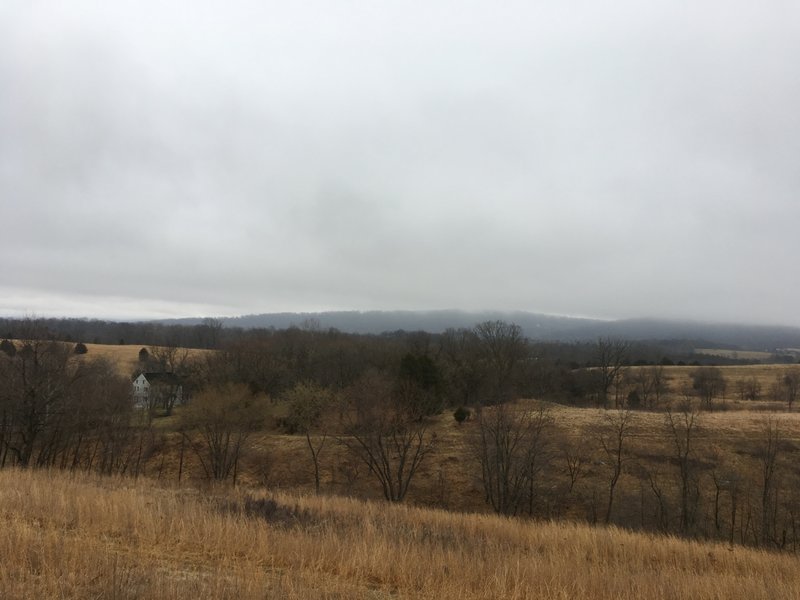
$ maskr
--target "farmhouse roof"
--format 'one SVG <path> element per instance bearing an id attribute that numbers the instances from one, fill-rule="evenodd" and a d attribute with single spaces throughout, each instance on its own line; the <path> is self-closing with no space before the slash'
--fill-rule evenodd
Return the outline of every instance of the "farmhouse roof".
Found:
<path id="1" fill-rule="evenodd" d="M 185 378 L 177 374 L 169 372 L 147 372 L 143 374 L 149 383 L 153 384 L 153 383 L 176 384 L 181 384 Z"/>

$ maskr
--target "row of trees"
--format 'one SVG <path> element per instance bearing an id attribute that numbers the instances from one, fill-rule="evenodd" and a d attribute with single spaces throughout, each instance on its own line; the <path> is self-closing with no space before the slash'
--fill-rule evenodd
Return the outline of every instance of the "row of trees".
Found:
<path id="1" fill-rule="evenodd" d="M 172 345 L 185 347 L 214 349 L 220 347 L 227 338 L 233 338 L 240 334 L 241 330 L 223 330 L 221 319 L 207 318 L 197 325 L 167 324 L 155 322 L 116 322 L 93 319 L 61 318 L 30 318 L 22 319 L 0 318 L 0 334 L 7 339 L 26 339 L 31 328 L 30 323 L 34 322 L 40 339 L 50 341 L 61 341 L 66 343 L 129 344 L 156 346 Z"/>

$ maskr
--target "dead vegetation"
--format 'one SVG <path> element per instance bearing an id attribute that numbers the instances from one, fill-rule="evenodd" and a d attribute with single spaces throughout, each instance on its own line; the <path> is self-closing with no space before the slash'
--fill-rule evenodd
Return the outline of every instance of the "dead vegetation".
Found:
<path id="1" fill-rule="evenodd" d="M 627 532 L 616 528 L 520 520 L 487 515 L 468 515 L 333 497 L 250 492 L 213 487 L 203 490 L 159 487 L 151 481 L 8 469 L 0 472 L 0 501 L 4 523 L 0 533 L 0 596 L 12 598 L 232 598 L 448 598 L 471 599 L 518 598 L 584 598 L 621 600 L 638 598 L 793 599 L 800 584 L 798 558 L 750 549 Z"/>

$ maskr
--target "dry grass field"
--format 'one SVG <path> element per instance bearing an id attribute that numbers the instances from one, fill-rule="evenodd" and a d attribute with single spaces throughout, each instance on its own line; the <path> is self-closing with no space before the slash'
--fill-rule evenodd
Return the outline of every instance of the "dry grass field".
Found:
<path id="1" fill-rule="evenodd" d="M 117 345 L 95 344 L 85 344 L 88 350 L 87 354 L 81 355 L 87 359 L 101 357 L 106 359 L 115 365 L 120 375 L 127 377 L 133 374 L 136 370 L 140 368 L 139 353 L 143 346 L 137 345 Z M 201 349 L 187 349 L 180 352 L 187 352 L 189 358 L 196 358 L 201 357 L 205 354 L 214 351 Z"/>
<path id="2" fill-rule="evenodd" d="M 54 472 L 5 470 L 0 473 L 0 502 L 3 524 L 0 530 L 0 597 L 26 599 L 53 598 L 230 599 L 269 598 L 390 598 L 473 599 L 520 598 L 664 599 L 775 600 L 796 598 L 800 585 L 800 559 L 786 555 L 580 525 L 510 520 L 495 516 L 462 514 L 331 497 L 251 494 L 241 491 L 160 487 L 150 480 L 114 479 Z"/>
<path id="3" fill-rule="evenodd" d="M 139 352 L 144 347 L 150 350 L 151 346 L 134 345 L 130 344 L 122 345 L 100 344 L 86 343 L 87 353 L 82 355 L 76 355 L 77 360 L 90 360 L 94 358 L 102 358 L 107 360 L 115 366 L 119 374 L 125 377 L 129 377 L 141 367 L 139 360 Z M 214 352 L 214 350 L 187 348 L 181 348 L 178 352 L 185 352 L 189 359 L 200 358 L 208 353 Z M 19 345 L 25 343 L 20 340 L 12 340 Z"/>
<path id="4" fill-rule="evenodd" d="M 718 367 L 727 384 L 723 395 L 715 400 L 715 408 L 725 410 L 755 411 L 762 412 L 766 410 L 784 412 L 789 410 L 785 403 L 772 401 L 771 388 L 789 371 L 800 371 L 800 364 L 756 364 L 751 365 L 722 366 Z M 691 374 L 699 367 L 686 365 L 688 366 L 666 366 L 662 368 L 670 388 L 664 398 L 664 403 L 679 404 L 687 394 L 693 394 Z M 748 381 L 755 378 L 760 387 L 760 402 L 742 401 L 737 388 L 737 382 Z M 629 376 L 633 376 L 637 370 L 647 370 L 653 367 L 630 367 L 626 370 Z"/>

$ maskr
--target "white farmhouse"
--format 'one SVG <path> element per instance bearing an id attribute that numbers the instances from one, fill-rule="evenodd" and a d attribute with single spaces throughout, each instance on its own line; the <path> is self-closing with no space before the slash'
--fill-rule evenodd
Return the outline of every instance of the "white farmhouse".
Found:
<path id="1" fill-rule="evenodd" d="M 132 385 L 132 395 L 135 407 L 151 409 L 161 405 L 167 408 L 184 403 L 183 384 L 183 378 L 173 373 L 159 372 L 140 373 L 134 379 Z"/>

